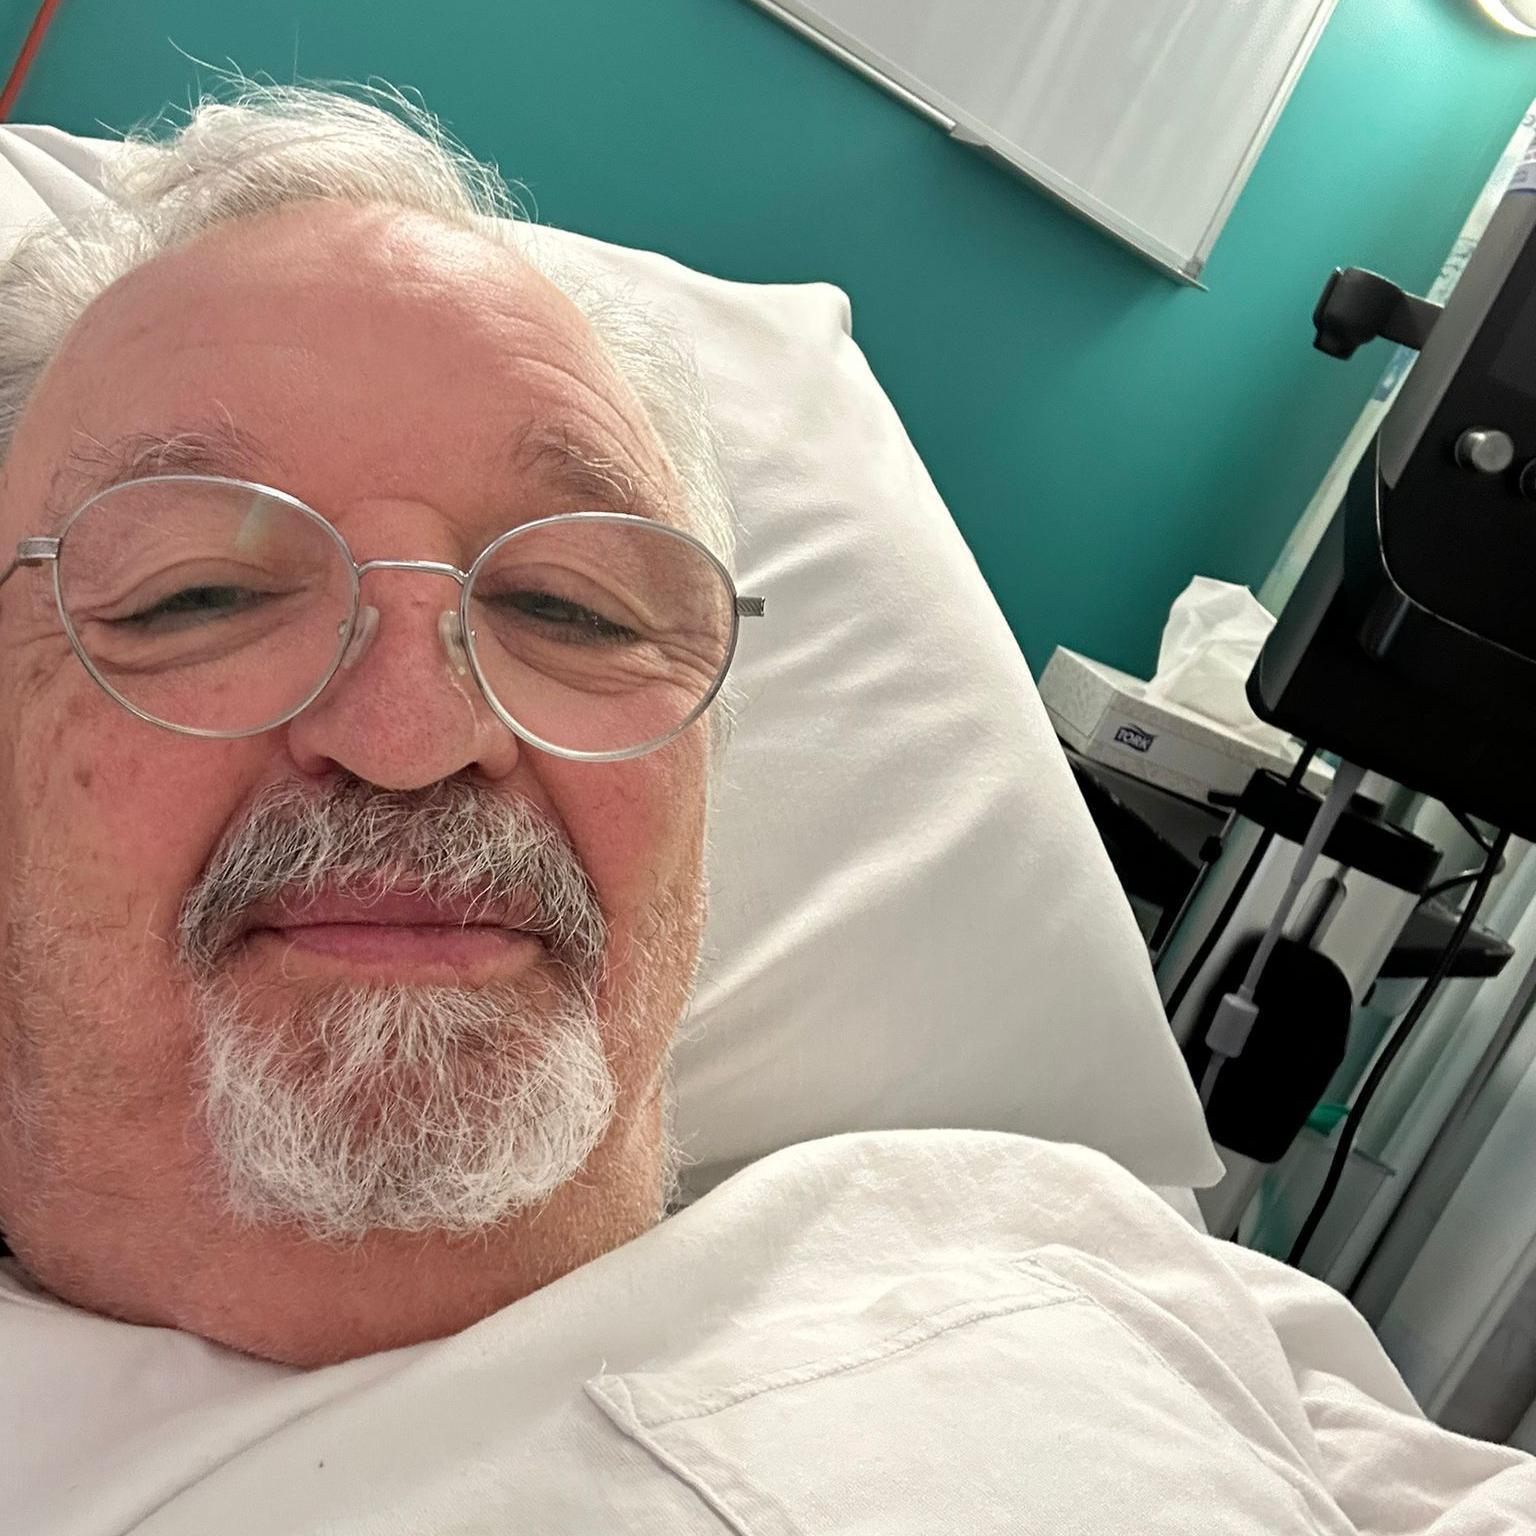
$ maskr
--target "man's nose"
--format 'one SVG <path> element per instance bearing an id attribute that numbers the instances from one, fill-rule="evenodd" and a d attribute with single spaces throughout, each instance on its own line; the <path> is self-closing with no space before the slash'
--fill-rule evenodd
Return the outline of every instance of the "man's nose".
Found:
<path id="1" fill-rule="evenodd" d="M 505 777 L 516 767 L 521 743 L 491 711 L 469 667 L 459 617 L 460 586 L 450 567 L 412 568 L 381 562 L 364 568 L 357 625 L 342 664 L 322 694 L 287 726 L 289 751 L 300 771 L 321 776 L 337 767 L 382 788 L 404 790 L 424 787 L 470 768 L 489 781 Z"/>

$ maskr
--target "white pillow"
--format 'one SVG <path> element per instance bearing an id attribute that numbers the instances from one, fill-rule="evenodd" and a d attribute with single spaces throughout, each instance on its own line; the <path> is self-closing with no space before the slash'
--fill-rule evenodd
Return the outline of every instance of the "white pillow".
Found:
<path id="1" fill-rule="evenodd" d="M 694 343 L 716 413 L 742 529 L 740 589 L 767 597 L 767 618 L 744 624 L 734 679 L 744 705 L 719 790 L 710 868 L 712 910 L 699 996 L 677 1059 L 678 1123 L 697 1189 L 756 1156 L 807 1138 L 856 1129 L 938 1126 L 1012 1130 L 1100 1148 L 1152 1184 L 1205 1185 L 1221 1171 L 1157 996 L 1144 947 L 1008 626 L 887 400 L 851 338 L 848 298 L 828 285 L 742 285 L 705 276 L 665 258 L 543 228 L 513 232 L 614 278 L 673 320 Z M 0 234 L 98 195 L 90 184 L 105 145 L 38 128 L 0 129 Z"/>

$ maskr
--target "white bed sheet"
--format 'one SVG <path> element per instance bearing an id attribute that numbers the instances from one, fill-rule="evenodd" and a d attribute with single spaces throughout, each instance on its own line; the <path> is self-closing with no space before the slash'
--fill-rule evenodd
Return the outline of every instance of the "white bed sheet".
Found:
<path id="1" fill-rule="evenodd" d="M 1193 1188 L 1185 1186 L 1150 1185 L 1150 1189 L 1181 1215 L 1199 1232 L 1208 1233 L 1208 1228 Z"/>
<path id="2" fill-rule="evenodd" d="M 645 1530 L 709 1533 L 1007 1531 L 1252 1536 L 1502 1536 L 1534 1528 L 1536 1462 L 1511 1449 L 1459 1438 L 1424 1421 L 1361 1318 L 1325 1285 L 1200 1233 L 1101 1154 L 992 1132 L 887 1132 L 832 1138 L 770 1156 L 651 1232 L 454 1337 L 307 1373 L 250 1360 L 182 1334 L 109 1322 L 27 1292 L 11 1274 L 0 1289 L 0 1355 L 6 1362 L 0 1466 L 10 1528 L 37 1536 L 262 1536 Z"/>

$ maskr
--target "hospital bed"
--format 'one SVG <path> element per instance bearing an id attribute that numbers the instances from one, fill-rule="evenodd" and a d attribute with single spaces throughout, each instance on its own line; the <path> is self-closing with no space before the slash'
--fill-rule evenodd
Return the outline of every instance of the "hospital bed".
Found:
<path id="1" fill-rule="evenodd" d="M 1139 934 L 1009 629 L 891 406 L 852 339 L 849 299 L 831 286 L 735 284 L 697 273 L 666 258 L 539 227 L 507 226 L 511 237 L 541 246 L 544 257 L 596 269 L 666 314 L 695 346 L 715 411 L 742 533 L 739 563 L 742 589 L 771 593 L 772 622 L 744 633 L 733 674 L 738 722 L 714 796 L 709 864 L 712 905 L 701 986 L 677 1056 L 679 1123 L 693 1195 L 774 1148 L 846 1130 L 946 1125 L 1016 1131 L 1098 1147 L 1152 1184 L 1187 1189 L 1221 1172 L 1159 1004 Z M 0 242 L 40 217 L 89 202 L 107 144 L 43 128 L 0 129 Z"/>
<path id="2" fill-rule="evenodd" d="M 505 226 L 503 237 L 632 291 L 692 341 L 710 394 L 741 526 L 742 588 L 767 594 L 772 622 L 744 633 L 733 679 L 736 724 L 712 798 L 708 862 L 712 902 L 699 989 L 676 1056 L 677 1116 L 689 1202 L 776 1150 L 844 1132 L 930 1127 L 1016 1132 L 1103 1152 L 1198 1223 L 1190 1189 L 1215 1183 L 1222 1171 L 1159 1002 L 1143 943 L 1009 629 L 892 407 L 852 339 L 849 299 L 830 285 L 741 285 L 706 276 L 666 258 L 539 227 Z M 0 129 L 0 242 L 42 217 L 89 204 L 109 145 L 42 128 Z M 1305 1331 L 1288 1339 L 1301 1355 L 1331 1336 L 1324 1318 L 1309 1345 Z"/>

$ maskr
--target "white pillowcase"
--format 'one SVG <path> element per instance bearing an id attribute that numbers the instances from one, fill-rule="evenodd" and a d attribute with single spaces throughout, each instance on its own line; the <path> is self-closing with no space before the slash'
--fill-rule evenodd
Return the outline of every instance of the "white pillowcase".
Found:
<path id="1" fill-rule="evenodd" d="M 677 1055 L 678 1125 L 697 1190 L 747 1161 L 800 1140 L 855 1129 L 939 1126 L 1011 1130 L 1100 1148 L 1152 1184 L 1208 1185 L 1221 1171 L 1158 999 L 1144 947 L 1008 626 L 851 334 L 848 299 L 832 286 L 732 284 L 662 257 L 544 228 L 512 233 L 618 281 L 692 339 L 712 399 L 742 528 L 739 586 L 767 598 L 767 618 L 745 622 L 733 679 L 744 705 L 718 788 L 710 862 L 712 909 L 699 995 Z M 95 165 L 110 146 L 39 128 L 0 129 L 0 236 L 94 196 Z"/>

